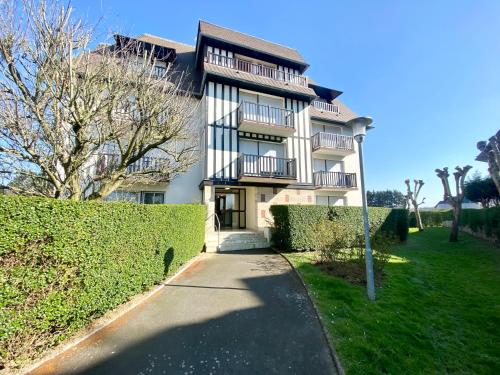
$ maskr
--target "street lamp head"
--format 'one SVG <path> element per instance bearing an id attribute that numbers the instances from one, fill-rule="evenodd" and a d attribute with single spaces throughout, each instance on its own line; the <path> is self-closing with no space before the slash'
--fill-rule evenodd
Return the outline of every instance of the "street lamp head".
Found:
<path id="1" fill-rule="evenodd" d="M 359 142 L 362 141 L 365 135 L 367 130 L 372 128 L 374 128 L 370 126 L 373 122 L 372 118 L 368 117 L 357 117 L 347 122 L 346 126 L 347 125 L 352 127 L 353 133 L 354 138 Z"/>

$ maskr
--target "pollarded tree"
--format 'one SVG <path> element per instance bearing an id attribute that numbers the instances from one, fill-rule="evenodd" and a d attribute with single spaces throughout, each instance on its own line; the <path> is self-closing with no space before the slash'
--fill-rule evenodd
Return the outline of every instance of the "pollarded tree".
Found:
<path id="1" fill-rule="evenodd" d="M 458 241 L 459 226 L 463 200 L 465 193 L 465 179 L 468 172 L 472 167 L 468 165 L 462 168 L 458 166 L 454 169 L 457 171 L 453 173 L 455 179 L 456 193 L 455 197 L 452 195 L 449 182 L 448 180 L 449 176 L 448 168 L 446 167 L 442 169 L 436 169 L 435 171 L 437 175 L 441 180 L 444 191 L 444 200 L 453 207 L 453 218 L 451 231 L 449 239 L 450 242 L 454 242 Z"/>
<path id="2" fill-rule="evenodd" d="M 488 170 L 493 181 L 494 182 L 498 192 L 500 195 L 500 131 L 499 131 L 487 141 L 481 141 L 477 143 L 477 148 L 482 152 L 477 156 L 476 160 L 482 161 L 488 163 Z"/>
<path id="3" fill-rule="evenodd" d="M 419 207 L 421 205 L 425 202 L 425 198 L 418 202 L 420 191 L 424 184 L 423 180 L 414 180 L 414 185 L 412 191 L 410 184 L 410 179 L 406 179 L 405 182 L 407 189 L 407 193 L 405 197 L 407 202 L 407 208 L 409 209 L 413 207 L 415 214 L 417 226 L 420 232 L 424 230 L 424 229 L 420 214 Z"/>
<path id="4" fill-rule="evenodd" d="M 103 198 L 123 184 L 167 182 L 196 162 L 198 137 L 194 124 L 196 102 L 191 96 L 185 75 L 170 55 L 136 40 L 118 37 L 115 45 L 90 50 L 89 46 L 94 42 L 93 27 L 73 18 L 71 7 L 61 6 L 57 1 L 9 0 L 0 3 L 0 175 L 12 181 L 19 179 L 27 183 L 9 185 L 29 188 L 17 190 L 23 193 L 78 200 Z"/>

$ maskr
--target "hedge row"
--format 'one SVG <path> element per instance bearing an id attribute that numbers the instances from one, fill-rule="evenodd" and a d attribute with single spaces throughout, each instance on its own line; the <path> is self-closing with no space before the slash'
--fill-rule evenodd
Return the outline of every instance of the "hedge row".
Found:
<path id="1" fill-rule="evenodd" d="M 491 207 L 493 208 L 481 209 L 463 209 L 461 214 L 460 225 L 468 227 L 474 232 L 481 233 L 487 237 L 500 242 L 500 207 Z"/>
<path id="2" fill-rule="evenodd" d="M 313 228 L 319 221 L 326 219 L 334 221 L 339 221 L 348 228 L 352 236 L 362 235 L 363 229 L 362 208 L 358 207 L 298 205 L 272 205 L 270 210 L 274 218 L 274 226 L 272 232 L 272 239 L 274 246 L 285 251 L 315 250 Z M 402 241 L 406 240 L 408 232 L 408 210 L 371 207 L 368 209 L 371 232 L 372 235 L 379 232 L 398 237 Z"/>
<path id="3" fill-rule="evenodd" d="M 442 226 L 444 220 L 445 221 L 452 220 L 453 218 L 452 210 L 442 210 L 422 211 L 421 209 L 420 214 L 424 227 Z M 409 217 L 409 227 L 417 227 L 416 220 L 415 212 L 411 211 Z"/>
<path id="4" fill-rule="evenodd" d="M 69 335 L 128 299 L 157 283 L 201 251 L 204 243 L 204 224 L 207 209 L 201 205 L 143 205 L 119 202 L 109 203 L 68 201 L 10 196 L 0 196 L 0 321 L 0 357 L 5 361 L 2 365 L 18 363 L 31 358 L 38 352 L 56 344 Z"/>

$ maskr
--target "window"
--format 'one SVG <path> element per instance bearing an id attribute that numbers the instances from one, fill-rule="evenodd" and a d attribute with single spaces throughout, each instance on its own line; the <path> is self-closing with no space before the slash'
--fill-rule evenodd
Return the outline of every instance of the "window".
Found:
<path id="1" fill-rule="evenodd" d="M 122 190 L 116 190 L 110 194 L 104 199 L 107 201 L 126 201 L 128 202 L 139 203 L 139 192 L 135 192 Z"/>
<path id="2" fill-rule="evenodd" d="M 313 162 L 313 166 L 314 172 L 324 171 L 325 172 L 342 172 L 344 169 L 343 162 L 341 161 L 336 160 L 314 159 Z"/>
<path id="3" fill-rule="evenodd" d="M 316 205 L 338 206 L 344 206 L 345 204 L 345 198 L 341 197 L 331 196 L 316 196 Z"/>
<path id="4" fill-rule="evenodd" d="M 329 125 L 313 122 L 312 123 L 312 134 L 314 135 L 320 132 L 326 133 L 337 134 L 342 135 L 345 131 L 342 127 L 333 125 Z"/>
<path id="5" fill-rule="evenodd" d="M 142 203 L 147 204 L 163 204 L 164 202 L 164 193 L 162 192 L 147 192 L 143 191 L 142 194 Z"/>

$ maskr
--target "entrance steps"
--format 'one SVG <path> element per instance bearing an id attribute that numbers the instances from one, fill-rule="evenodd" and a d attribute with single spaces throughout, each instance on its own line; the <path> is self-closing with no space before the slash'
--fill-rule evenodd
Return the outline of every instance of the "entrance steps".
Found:
<path id="1" fill-rule="evenodd" d="M 220 247 L 219 251 L 223 252 L 224 251 L 243 250 L 252 249 L 269 248 L 269 243 L 261 232 L 257 232 L 246 230 L 230 230 L 226 231 L 222 230 L 220 233 Z M 211 232 L 206 234 L 206 252 L 217 252 L 218 236 L 217 232 Z"/>

